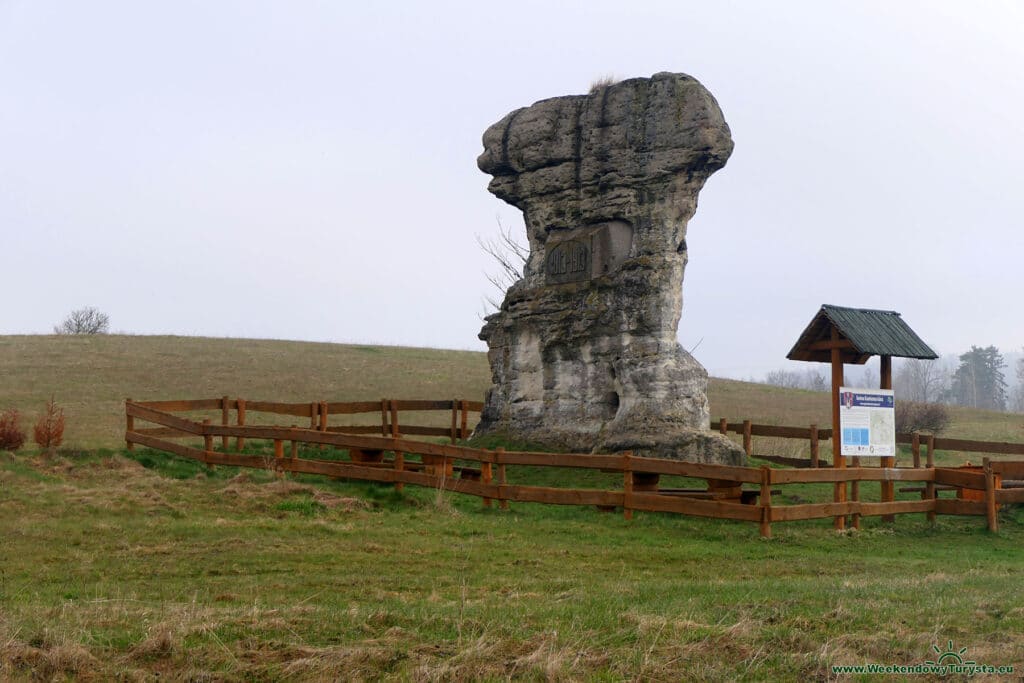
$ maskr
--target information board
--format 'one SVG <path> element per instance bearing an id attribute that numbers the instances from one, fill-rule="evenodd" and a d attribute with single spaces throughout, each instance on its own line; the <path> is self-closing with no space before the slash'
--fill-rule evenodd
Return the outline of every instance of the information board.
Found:
<path id="1" fill-rule="evenodd" d="M 896 456 L 894 394 L 891 390 L 850 388 L 840 387 L 840 398 L 841 456 Z"/>

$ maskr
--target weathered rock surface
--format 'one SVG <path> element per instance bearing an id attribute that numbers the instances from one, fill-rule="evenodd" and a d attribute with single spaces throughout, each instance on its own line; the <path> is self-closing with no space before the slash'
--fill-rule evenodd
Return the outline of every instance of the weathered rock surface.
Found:
<path id="1" fill-rule="evenodd" d="M 698 193 L 709 176 L 725 164 L 733 148 L 730 131 L 713 96 L 694 79 L 684 74 L 661 73 L 600 88 L 588 95 L 552 98 L 512 112 L 485 132 L 478 167 L 493 176 L 489 191 L 523 211 L 531 251 L 522 278 L 509 289 L 499 311 L 488 317 L 479 337 L 488 343 L 493 382 L 478 429 L 480 433 L 500 431 L 517 438 L 574 450 L 634 450 L 636 454 L 733 464 L 743 462 L 743 452 L 730 441 L 708 430 L 707 373 L 675 340 L 682 307 L 682 284 L 687 255 L 686 226 L 696 209 Z"/>

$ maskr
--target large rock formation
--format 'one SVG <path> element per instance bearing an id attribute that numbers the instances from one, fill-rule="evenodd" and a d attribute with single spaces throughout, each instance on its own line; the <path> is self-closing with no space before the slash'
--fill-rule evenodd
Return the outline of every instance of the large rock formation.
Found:
<path id="1" fill-rule="evenodd" d="M 676 335 L 682 307 L 682 281 L 687 260 L 686 227 L 696 208 L 698 194 L 707 178 L 725 164 L 733 148 L 730 131 L 713 96 L 696 80 L 684 74 L 662 73 L 594 89 L 589 95 L 557 97 L 512 112 L 485 131 L 479 168 L 493 176 L 489 191 L 523 211 L 531 251 L 521 280 L 510 287 L 499 311 L 488 317 L 479 337 L 488 343 L 493 382 L 477 432 L 505 431 L 512 437 L 573 450 L 633 450 L 638 454 L 732 464 L 744 461 L 742 451 L 725 438 L 708 431 L 707 372 L 678 344 Z"/>

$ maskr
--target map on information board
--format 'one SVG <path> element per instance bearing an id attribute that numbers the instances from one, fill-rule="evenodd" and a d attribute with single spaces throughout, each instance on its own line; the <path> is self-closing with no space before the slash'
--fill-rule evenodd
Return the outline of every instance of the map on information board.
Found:
<path id="1" fill-rule="evenodd" d="M 894 394 L 892 390 L 879 390 L 840 387 L 840 398 L 841 456 L 896 456 Z"/>

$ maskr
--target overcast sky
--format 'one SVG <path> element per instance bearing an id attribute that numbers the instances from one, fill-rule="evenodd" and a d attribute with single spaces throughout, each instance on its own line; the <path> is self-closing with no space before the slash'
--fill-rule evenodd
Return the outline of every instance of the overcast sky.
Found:
<path id="1" fill-rule="evenodd" d="M 484 349 L 477 337 L 493 264 L 474 239 L 496 235 L 499 221 L 523 235 L 521 213 L 486 192 L 488 177 L 475 168 L 484 129 L 510 111 L 547 97 L 587 92 L 592 81 L 674 71 L 692 74 L 717 97 L 737 143 L 732 158 L 706 185 L 690 227 L 680 340 L 714 375 L 747 378 L 784 365 L 785 354 L 822 303 L 896 310 L 940 353 L 959 353 L 974 343 L 1018 352 L 1024 343 L 1021 218 L 1024 214 L 1024 10 L 1015 2 L 451 2 L 203 1 L 145 2 L 0 0 L 0 276 L 5 285 L 0 334 L 46 333 L 71 309 L 92 304 L 110 315 L 115 332 L 275 338 Z"/>

